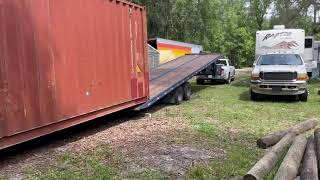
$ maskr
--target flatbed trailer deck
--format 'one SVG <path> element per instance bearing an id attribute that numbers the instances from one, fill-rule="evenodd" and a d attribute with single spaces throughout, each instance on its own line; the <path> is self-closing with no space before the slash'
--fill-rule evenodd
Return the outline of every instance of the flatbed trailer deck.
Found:
<path id="1" fill-rule="evenodd" d="M 149 87 L 150 93 L 150 97 L 148 101 L 142 105 L 138 106 L 135 110 L 142 110 L 150 107 L 170 93 L 188 81 L 196 75 L 217 61 L 222 56 L 218 54 L 189 54 L 191 55 L 186 55 L 178 58 L 162 65 L 155 69 L 150 72 L 150 83 Z"/>

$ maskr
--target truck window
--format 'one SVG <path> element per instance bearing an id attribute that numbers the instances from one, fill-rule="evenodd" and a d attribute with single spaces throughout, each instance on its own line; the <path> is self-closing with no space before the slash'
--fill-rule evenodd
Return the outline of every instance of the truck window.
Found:
<path id="1" fill-rule="evenodd" d="M 305 39 L 305 48 L 313 48 L 313 39 Z"/>
<path id="2" fill-rule="evenodd" d="M 221 64 L 227 66 L 227 61 L 225 60 L 217 60 L 216 64 Z"/>
<path id="3" fill-rule="evenodd" d="M 301 55 L 289 54 L 271 54 L 269 55 L 262 55 L 259 60 L 258 65 L 303 65 L 303 62 L 300 56 Z"/>

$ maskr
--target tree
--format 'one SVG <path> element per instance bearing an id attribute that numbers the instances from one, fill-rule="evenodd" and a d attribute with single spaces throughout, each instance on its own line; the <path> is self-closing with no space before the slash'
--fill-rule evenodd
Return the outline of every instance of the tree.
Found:
<path id="1" fill-rule="evenodd" d="M 258 31 L 263 29 L 263 25 L 267 12 L 270 7 L 272 1 L 270 0 L 250 0 L 250 7 L 252 15 L 256 18 L 255 19 Z"/>
<path id="2" fill-rule="evenodd" d="M 290 28 L 301 28 L 305 29 L 307 34 L 319 32 L 313 27 L 313 19 L 308 12 L 312 6 L 313 0 L 233 0 L 131 0 L 134 2 L 147 6 L 148 22 L 148 34 L 149 38 L 159 37 L 186 42 L 199 44 L 203 45 L 205 51 L 220 53 L 230 58 L 237 67 L 252 65 L 254 58 L 255 35 L 257 30 L 269 28 L 276 24 L 283 24 Z M 265 16 L 273 8 L 272 18 Z"/>
<path id="3" fill-rule="evenodd" d="M 312 0 L 298 0 L 294 1 L 290 0 L 278 0 L 274 2 L 275 6 L 272 19 L 272 24 L 284 24 L 286 27 L 291 28 L 305 28 L 302 23 L 305 21 L 309 22 L 311 19 L 311 24 L 310 24 L 312 27 L 312 18 L 308 12 L 308 11 L 312 4 Z M 305 29 L 307 33 L 312 33 L 312 29 Z"/>

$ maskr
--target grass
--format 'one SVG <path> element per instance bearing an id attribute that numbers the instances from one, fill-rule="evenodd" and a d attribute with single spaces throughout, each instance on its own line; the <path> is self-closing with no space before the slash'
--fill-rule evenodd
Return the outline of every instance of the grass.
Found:
<path id="1" fill-rule="evenodd" d="M 185 143 L 195 143 L 216 148 L 223 149 L 226 153 L 226 158 L 222 158 L 214 161 L 205 166 L 196 166 L 189 170 L 186 179 L 198 179 L 202 180 L 211 179 L 220 179 L 241 178 L 256 162 L 259 158 L 263 155 L 264 151 L 256 147 L 256 139 L 270 132 L 286 128 L 292 125 L 310 118 L 320 118 L 320 107 L 319 109 L 320 98 L 317 94 L 317 86 L 318 82 L 314 81 L 310 82 L 310 90 L 311 94 L 308 103 L 279 100 L 256 102 L 250 101 L 249 90 L 249 77 L 240 77 L 231 85 L 216 85 L 198 86 L 193 81 L 192 86 L 194 93 L 193 99 L 178 106 L 168 106 L 163 111 L 167 117 L 182 117 L 188 121 L 191 129 L 193 129 L 200 138 L 195 142 L 186 135 L 171 138 L 176 138 L 176 142 Z M 122 161 L 117 158 L 107 145 L 82 154 L 73 154 L 67 153 L 63 155 L 46 170 L 41 170 L 29 168 L 25 170 L 26 178 L 31 179 L 121 179 L 118 166 L 121 166 Z M 145 180 L 152 179 L 170 179 L 159 171 L 150 169 L 136 174 L 131 174 L 128 178 Z M 266 179 L 273 179 L 278 168 L 275 168 Z M 277 167 L 279 167 L 279 161 Z"/>
<path id="2" fill-rule="evenodd" d="M 151 179 L 154 180 L 165 180 L 169 178 L 170 177 L 168 177 L 162 173 L 156 170 L 148 169 L 150 170 L 146 170 L 140 173 L 135 173 L 130 175 L 129 178 L 130 179 L 149 180 Z"/>
<path id="3" fill-rule="evenodd" d="M 5 180 L 10 179 L 8 177 L 0 175 L 0 180 Z"/>
<path id="4" fill-rule="evenodd" d="M 317 81 L 310 82 L 310 98 L 308 102 L 299 102 L 282 99 L 265 100 L 261 102 L 254 102 L 250 101 L 249 86 L 249 77 L 244 76 L 238 79 L 231 85 L 218 85 L 198 86 L 193 81 L 192 86 L 195 93 L 192 100 L 179 106 L 172 106 L 166 110 L 168 116 L 176 116 L 183 117 L 190 120 L 190 126 L 197 131 L 199 135 L 204 137 L 209 142 L 196 142 L 202 144 L 207 143 L 214 147 L 223 148 L 227 154 L 227 159 L 213 162 L 208 167 L 198 167 L 190 170 L 189 177 L 192 179 L 213 179 L 208 175 L 208 171 L 212 173 L 214 179 L 228 179 L 232 177 L 241 177 L 250 169 L 264 152 L 256 147 L 256 139 L 270 132 L 286 128 L 297 123 L 310 118 L 320 118 L 320 107 L 319 109 L 320 98 L 317 94 Z M 267 178 L 272 179 L 276 171 L 275 169 Z"/>
<path id="5" fill-rule="evenodd" d="M 66 153 L 62 155 L 57 159 L 55 163 L 45 170 L 43 171 L 39 170 L 39 168 L 35 169 L 29 168 L 25 169 L 25 174 L 28 179 L 53 179 L 51 180 L 60 179 L 66 179 L 70 180 L 83 179 L 93 180 L 98 179 L 111 180 L 118 179 L 118 177 L 113 167 L 112 167 L 105 163 L 106 159 L 112 159 L 111 150 L 107 146 L 103 145 L 98 148 L 94 151 L 92 150 L 83 154 L 74 154 Z"/>

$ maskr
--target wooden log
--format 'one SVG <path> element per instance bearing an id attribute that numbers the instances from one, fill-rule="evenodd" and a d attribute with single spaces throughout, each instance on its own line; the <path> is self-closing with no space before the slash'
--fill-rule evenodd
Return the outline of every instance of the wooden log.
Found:
<path id="1" fill-rule="evenodd" d="M 300 176 L 302 180 L 319 180 L 318 175 L 317 159 L 316 154 L 315 145 L 315 141 L 313 136 L 312 136 L 310 137 L 309 137 L 306 150 L 304 156 L 302 165 L 301 172 Z"/>
<path id="2" fill-rule="evenodd" d="M 319 128 L 315 130 L 314 135 L 315 141 L 315 145 L 316 153 L 318 161 L 318 172 L 320 172 L 320 128 Z"/>
<path id="3" fill-rule="evenodd" d="M 278 142 L 285 136 L 287 132 L 285 131 L 277 131 L 262 138 L 257 140 L 257 143 L 258 147 L 265 149 L 276 144 Z"/>
<path id="4" fill-rule="evenodd" d="M 295 138 L 293 143 L 283 161 L 280 166 L 274 179 L 279 180 L 295 180 L 299 172 L 299 168 L 304 154 L 307 143 L 307 140 L 304 136 L 300 135 Z"/>
<path id="5" fill-rule="evenodd" d="M 305 132 L 315 128 L 317 125 L 317 121 L 315 120 L 309 120 L 304 122 L 303 122 L 296 125 L 286 130 L 280 131 L 275 132 L 259 139 L 258 138 L 257 143 L 258 147 L 265 149 L 269 147 L 274 145 L 282 139 L 287 133 L 292 132 L 297 134 L 298 135 Z"/>
<path id="6" fill-rule="evenodd" d="M 296 136 L 296 134 L 294 133 L 287 133 L 271 150 L 265 154 L 265 156 L 257 162 L 251 170 L 244 176 L 244 180 L 261 180 L 270 172 L 277 162 L 281 156 L 287 149 L 289 147 Z"/>

